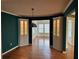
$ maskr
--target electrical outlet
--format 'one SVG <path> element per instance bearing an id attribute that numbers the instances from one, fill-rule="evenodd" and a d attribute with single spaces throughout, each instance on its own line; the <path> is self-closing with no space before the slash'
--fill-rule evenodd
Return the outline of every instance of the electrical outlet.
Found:
<path id="1" fill-rule="evenodd" d="M 12 43 L 9 44 L 12 46 Z"/>

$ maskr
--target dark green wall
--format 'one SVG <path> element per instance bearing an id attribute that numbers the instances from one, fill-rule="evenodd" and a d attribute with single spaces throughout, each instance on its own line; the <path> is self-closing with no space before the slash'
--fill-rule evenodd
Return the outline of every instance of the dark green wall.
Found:
<path id="1" fill-rule="evenodd" d="M 18 45 L 18 18 L 15 16 L 2 12 L 1 13 L 1 30 L 2 34 L 1 32 L 2 36 L 2 53 L 3 53 L 14 47 Z"/>

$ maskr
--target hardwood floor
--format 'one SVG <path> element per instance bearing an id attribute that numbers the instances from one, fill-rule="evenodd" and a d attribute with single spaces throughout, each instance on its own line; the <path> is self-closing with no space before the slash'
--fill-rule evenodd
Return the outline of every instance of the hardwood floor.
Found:
<path id="1" fill-rule="evenodd" d="M 33 39 L 33 43 L 32 46 L 26 46 L 20 47 L 7 54 L 3 56 L 2 55 L 2 59 L 66 59 L 66 55 L 59 52 L 54 49 L 51 49 L 49 46 L 49 42 L 48 38 L 45 38 L 41 37 L 43 38 L 38 37 L 35 39 Z"/>
<path id="2" fill-rule="evenodd" d="M 70 59 L 74 59 L 74 45 L 73 45 L 68 42 L 67 41 L 68 46 L 67 44 L 68 47 L 67 52 L 67 58 Z"/>

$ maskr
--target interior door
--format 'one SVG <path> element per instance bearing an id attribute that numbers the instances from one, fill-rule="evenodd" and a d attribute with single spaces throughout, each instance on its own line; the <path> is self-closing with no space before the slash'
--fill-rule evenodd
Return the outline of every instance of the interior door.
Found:
<path id="1" fill-rule="evenodd" d="M 20 29 L 18 30 L 20 31 L 19 35 L 20 33 L 19 37 L 20 41 L 19 39 L 19 46 L 24 46 L 29 44 L 29 40 L 28 42 L 29 38 L 28 31 L 29 28 L 28 27 L 28 20 L 26 19 L 20 19 L 19 23 L 20 27 L 19 25 Z"/>
<path id="2" fill-rule="evenodd" d="M 53 21 L 53 48 L 59 51 L 62 51 L 62 17 L 56 17 L 58 18 L 54 18 Z"/>
<path id="3" fill-rule="evenodd" d="M 67 29 L 66 40 L 66 48 L 67 46 L 67 42 L 72 45 L 74 46 L 74 35 L 75 31 L 74 33 L 75 29 L 74 31 L 75 26 L 74 23 L 75 25 L 75 20 L 74 19 L 76 18 L 72 17 L 67 17 L 67 27 L 66 31 Z"/>

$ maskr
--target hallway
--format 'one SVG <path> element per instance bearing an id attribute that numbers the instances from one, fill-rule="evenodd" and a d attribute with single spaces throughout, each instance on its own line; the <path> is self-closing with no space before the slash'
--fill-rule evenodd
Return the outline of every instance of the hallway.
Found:
<path id="1" fill-rule="evenodd" d="M 33 42 L 32 46 L 26 46 L 20 47 L 7 54 L 3 56 L 3 59 L 66 59 L 66 55 L 63 54 L 59 52 L 54 49 L 50 49 L 49 45 L 49 41 L 47 37 L 36 37 L 33 41 Z"/>

